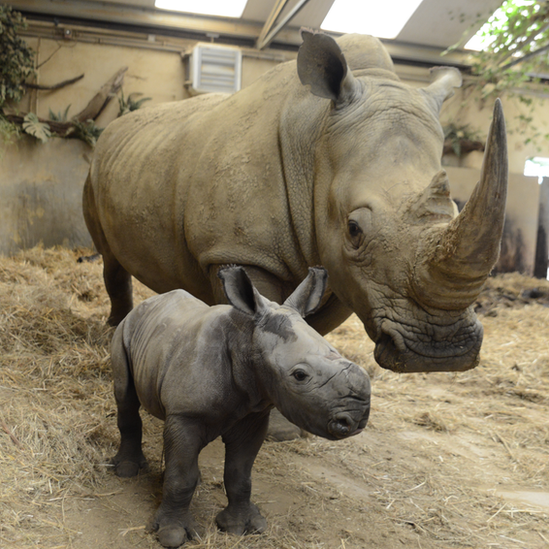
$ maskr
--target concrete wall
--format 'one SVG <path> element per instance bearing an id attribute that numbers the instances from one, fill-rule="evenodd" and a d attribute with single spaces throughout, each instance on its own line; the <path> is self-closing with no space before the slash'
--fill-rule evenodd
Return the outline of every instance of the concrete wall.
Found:
<path id="1" fill-rule="evenodd" d="M 82 188 L 87 173 L 91 148 L 81 141 L 65 139 L 52 139 L 43 145 L 32 138 L 26 137 L 8 147 L 4 147 L 0 161 L 0 254 L 9 255 L 20 249 L 31 247 L 41 242 L 46 246 L 63 245 L 68 247 L 92 245 L 81 211 Z"/>

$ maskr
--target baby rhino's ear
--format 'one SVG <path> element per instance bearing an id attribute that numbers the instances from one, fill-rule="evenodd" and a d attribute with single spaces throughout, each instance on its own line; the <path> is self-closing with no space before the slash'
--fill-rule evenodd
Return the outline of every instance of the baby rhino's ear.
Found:
<path id="1" fill-rule="evenodd" d="M 224 292 L 230 304 L 237 309 L 245 314 L 254 315 L 265 310 L 265 304 L 262 297 L 253 285 L 243 267 L 237 266 L 227 266 L 219 269 L 218 273 L 218 277 L 222 280 Z"/>
<path id="2" fill-rule="evenodd" d="M 296 289 L 287 299 L 284 304 L 296 310 L 304 317 L 316 311 L 320 305 L 327 285 L 327 273 L 325 269 L 320 267 L 313 267 L 309 269 L 309 274 Z"/>

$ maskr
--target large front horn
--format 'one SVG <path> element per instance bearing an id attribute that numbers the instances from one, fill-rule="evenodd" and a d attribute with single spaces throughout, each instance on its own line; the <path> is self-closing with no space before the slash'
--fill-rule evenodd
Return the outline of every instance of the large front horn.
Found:
<path id="1" fill-rule="evenodd" d="M 508 175 L 508 164 L 505 125 L 501 101 L 497 99 L 494 108 L 494 114 L 489 133 L 480 178 L 469 200 L 461 212 L 442 232 L 434 231 L 421 252 L 421 261 L 416 265 L 415 280 L 415 287 L 422 301 L 438 308 L 455 309 L 467 307 L 476 299 L 485 281 L 498 259 L 505 216 Z"/>

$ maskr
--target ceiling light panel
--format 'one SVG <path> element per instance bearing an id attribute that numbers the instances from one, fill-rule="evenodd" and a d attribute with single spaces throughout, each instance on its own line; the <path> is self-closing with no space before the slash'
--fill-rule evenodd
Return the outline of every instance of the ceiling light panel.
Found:
<path id="1" fill-rule="evenodd" d="M 241 17 L 248 0 L 155 0 L 155 7 L 157 8 L 182 12 L 224 17 L 239 18 Z"/>
<path id="2" fill-rule="evenodd" d="M 416 10 L 423 0 L 336 0 L 320 27 L 324 30 L 343 33 L 354 33 L 369 34 L 381 38 L 394 39 L 399 33 Z"/>

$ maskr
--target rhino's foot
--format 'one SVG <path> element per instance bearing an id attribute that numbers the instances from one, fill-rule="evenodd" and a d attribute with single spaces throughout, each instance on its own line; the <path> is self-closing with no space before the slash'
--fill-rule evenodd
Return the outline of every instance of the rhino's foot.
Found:
<path id="1" fill-rule="evenodd" d="M 157 531 L 157 536 L 160 544 L 165 547 L 178 547 L 184 544 L 187 540 L 200 539 L 199 529 L 194 520 L 189 514 L 186 514 L 183 519 L 169 521 L 161 518 L 157 515 L 156 519 L 152 527 L 152 529 Z"/>
<path id="2" fill-rule="evenodd" d="M 216 518 L 217 525 L 221 530 L 231 534 L 240 535 L 257 533 L 261 533 L 265 531 L 267 524 L 266 520 L 260 513 L 256 505 L 250 502 L 248 506 L 245 510 L 233 511 L 229 506 L 219 513 Z"/>
<path id="3" fill-rule="evenodd" d="M 141 472 L 146 472 L 149 470 L 148 463 L 142 452 L 139 456 L 130 458 L 117 454 L 111 461 L 115 468 L 115 473 L 118 477 L 127 478 L 137 476 Z"/>
<path id="4" fill-rule="evenodd" d="M 283 416 L 278 410 L 274 409 L 270 413 L 268 430 L 267 435 L 267 440 L 276 441 L 283 441 L 292 440 L 298 438 L 304 438 L 310 435 L 307 432 L 292 423 Z"/>

